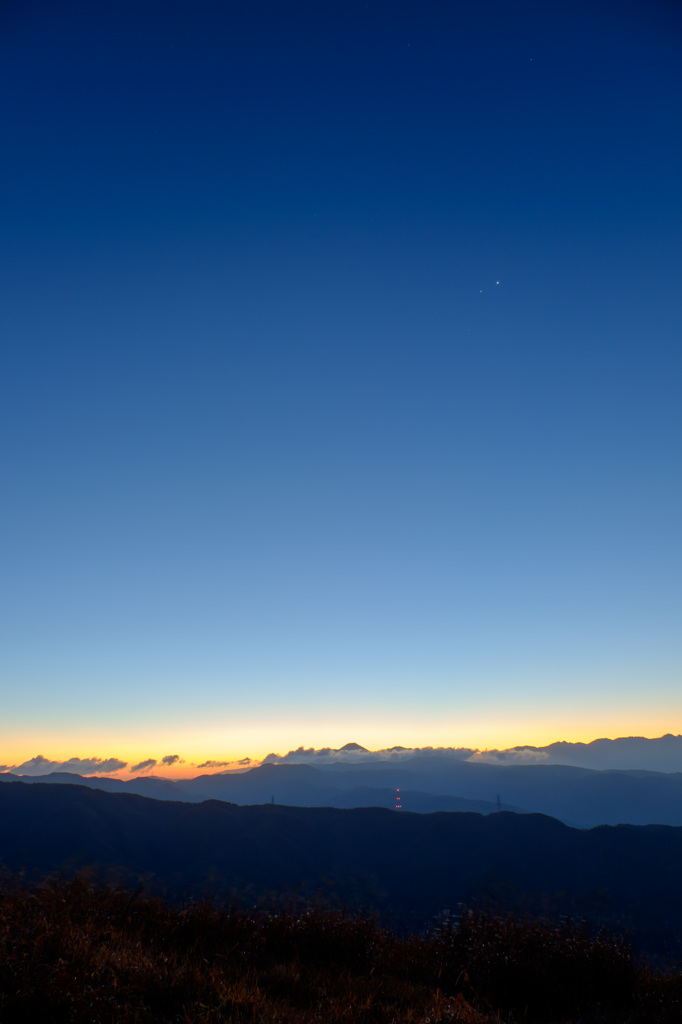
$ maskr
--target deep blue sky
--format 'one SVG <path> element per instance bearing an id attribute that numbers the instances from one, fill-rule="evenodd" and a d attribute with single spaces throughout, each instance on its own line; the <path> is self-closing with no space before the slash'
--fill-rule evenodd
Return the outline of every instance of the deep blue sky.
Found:
<path id="1" fill-rule="evenodd" d="M 174 742 L 190 758 L 259 754 L 304 743 L 498 745 L 682 730 L 680 394 L 682 182 L 682 16 L 671 2 L 335 2 L 30 2 L 6 4 L 0 16 L 2 202 L 0 415 L 3 427 L 1 673 L 8 695 L 0 737 L 12 758 L 42 753 L 159 756 Z"/>

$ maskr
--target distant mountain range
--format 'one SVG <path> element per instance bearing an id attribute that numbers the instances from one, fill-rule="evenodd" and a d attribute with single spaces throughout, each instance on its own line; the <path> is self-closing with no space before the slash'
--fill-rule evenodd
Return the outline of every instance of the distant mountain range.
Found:
<path id="1" fill-rule="evenodd" d="M 196 802 L 214 798 L 244 805 L 270 802 L 305 807 L 395 807 L 397 787 L 400 791 L 403 808 L 415 812 L 460 811 L 490 813 L 499 809 L 546 814 L 578 828 L 606 824 L 662 824 L 682 826 L 682 772 L 658 772 L 642 770 L 595 769 L 546 763 L 530 764 L 490 763 L 481 759 L 463 760 L 446 751 L 406 752 L 407 756 L 384 760 L 361 757 L 356 749 L 353 762 L 320 759 L 315 763 L 295 763 L 285 759 L 240 772 L 216 773 L 178 782 L 147 776 L 125 781 L 113 778 L 57 773 L 41 776 L 15 776 L 10 773 L 0 774 L 0 779 L 39 783 L 77 784 L 112 792 L 132 793 L 157 799 Z"/>
<path id="2" fill-rule="evenodd" d="M 486 760 L 490 763 L 539 763 L 569 765 L 595 769 L 644 770 L 666 772 L 682 772 L 682 735 L 667 734 L 659 738 L 625 737 L 615 739 L 601 738 L 587 743 L 558 741 L 542 747 L 528 746 L 518 746 L 502 750 L 490 750 L 473 754 L 474 759 Z"/>
<path id="3" fill-rule="evenodd" d="M 428 758 L 436 757 L 450 762 L 454 760 L 503 764 L 557 764 L 595 769 L 640 770 L 667 772 L 682 772 L 682 735 L 667 734 L 658 738 L 624 737 L 614 739 L 602 738 L 587 743 L 560 741 L 543 746 L 521 745 L 503 749 L 478 750 L 471 748 L 408 748 L 397 746 L 376 751 L 370 751 L 356 743 L 349 743 L 338 749 L 323 748 L 319 750 L 301 747 L 284 755 L 270 754 L 264 759 L 265 763 L 305 763 L 320 766 L 364 764 L 371 762 L 395 762 L 422 756 Z"/>
<path id="4" fill-rule="evenodd" d="M 381 921 L 397 928 L 421 929 L 442 911 L 481 902 L 495 909 L 574 915 L 630 932 L 639 948 L 675 957 L 682 953 L 682 828 L 622 826 L 577 830 L 543 815 L 448 813 L 422 815 L 377 808 L 346 809 L 275 806 L 238 806 L 215 800 L 197 804 L 151 800 L 133 794 L 107 793 L 82 786 L 5 783 L 0 785 L 0 863 L 4 870 L 35 880 L 51 873 L 66 877 L 84 868 L 97 880 L 114 879 L 129 885 L 138 881 L 174 897 L 207 895 L 249 906 L 310 900 L 379 915 Z"/>

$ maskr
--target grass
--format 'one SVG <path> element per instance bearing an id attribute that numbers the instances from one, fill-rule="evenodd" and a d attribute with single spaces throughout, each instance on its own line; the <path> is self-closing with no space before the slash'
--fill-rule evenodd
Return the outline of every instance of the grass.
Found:
<path id="1" fill-rule="evenodd" d="M 448 1022 L 469 1024 L 678 1024 L 682 1017 L 682 975 L 638 964 L 626 943 L 571 922 L 557 924 L 467 912 L 456 920 L 443 919 L 429 936 L 399 937 L 366 920 L 322 910 L 252 913 L 202 902 L 179 907 L 139 892 L 96 887 L 81 879 L 32 888 L 7 886 L 0 898 L 0 1024 L 172 1024 L 243 1024 L 438 1024 Z"/>

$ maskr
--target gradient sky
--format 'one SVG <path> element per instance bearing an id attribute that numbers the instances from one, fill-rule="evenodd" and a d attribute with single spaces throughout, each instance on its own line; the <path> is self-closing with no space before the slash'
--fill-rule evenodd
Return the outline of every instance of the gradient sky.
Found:
<path id="1" fill-rule="evenodd" d="M 302 745 L 505 745 L 682 731 L 681 529 L 682 211 L 682 17 L 676 4 L 644 0 L 509 3 L 498 0 L 294 0 L 118 0 L 114 3 L 17 0 L 0 13 L 1 176 L 2 524 L 0 761 L 10 765 L 32 757 L 118 757 L 131 763 L 177 752 L 188 762 L 262 755 Z"/>

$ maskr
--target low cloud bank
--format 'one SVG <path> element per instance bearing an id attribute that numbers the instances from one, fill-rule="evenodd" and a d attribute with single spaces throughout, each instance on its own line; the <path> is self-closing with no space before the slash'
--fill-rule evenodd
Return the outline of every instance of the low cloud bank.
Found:
<path id="1" fill-rule="evenodd" d="M 246 757 L 236 760 L 208 759 L 199 764 L 187 762 L 177 753 L 164 755 L 160 760 L 148 758 L 129 768 L 127 762 L 115 757 L 70 758 L 63 761 L 49 759 L 40 754 L 18 765 L 0 765 L 0 772 L 10 772 L 15 775 L 38 776 L 61 772 L 87 776 L 108 776 L 127 770 L 134 775 L 150 771 L 158 766 L 162 770 L 182 763 L 202 771 L 242 772 L 261 764 L 307 764 L 316 766 L 351 765 L 405 762 L 411 761 L 416 769 L 421 761 L 426 769 L 430 760 L 442 764 L 466 762 L 495 765 L 570 765 L 593 769 L 635 769 L 666 772 L 682 772 L 682 735 L 667 734 L 658 738 L 635 737 L 601 738 L 587 743 L 560 741 L 542 747 L 522 745 L 504 749 L 480 749 L 460 747 L 410 747 L 396 746 L 372 751 L 352 741 L 339 748 L 306 748 L 301 746 L 284 754 L 270 753 L 262 761 Z"/>
<path id="2" fill-rule="evenodd" d="M 550 754 L 546 751 L 535 747 L 518 747 L 504 750 L 487 750 L 474 752 L 467 760 L 474 763 L 484 763 L 501 765 L 522 764 L 539 764 L 551 762 Z"/>
<path id="3" fill-rule="evenodd" d="M 1 771 L 10 771 L 15 774 L 32 775 L 43 775 L 55 772 L 64 772 L 83 775 L 104 775 L 117 772 L 127 767 L 127 763 L 117 758 L 101 758 L 97 757 L 85 758 L 72 757 L 65 761 L 56 761 L 48 759 L 41 755 L 37 756 L 18 765 L 10 766 L 0 766 Z"/>
<path id="4" fill-rule="evenodd" d="M 436 759 L 442 763 L 462 761 L 503 766 L 524 765 L 568 765 L 594 769 L 639 769 L 668 772 L 682 772 L 682 735 L 667 734 L 658 738 L 635 737 L 601 738 L 588 743 L 560 741 L 542 747 L 526 744 L 504 749 L 486 749 L 443 747 L 406 747 L 398 746 L 372 751 L 356 743 L 350 743 L 338 749 L 327 747 L 319 749 L 300 747 L 283 755 L 270 752 L 263 763 L 280 764 L 310 764 L 320 767 L 336 764 L 355 764 Z"/>
<path id="5" fill-rule="evenodd" d="M 283 755 L 271 753 L 265 757 L 263 763 L 279 764 L 286 763 L 306 764 L 361 763 L 402 761 L 418 757 L 445 757 L 460 761 L 468 760 L 476 751 L 471 748 L 455 748 L 433 747 L 411 748 L 399 746 L 371 751 L 356 743 L 349 743 L 340 748 L 327 747 L 318 749 L 300 747 Z"/>

